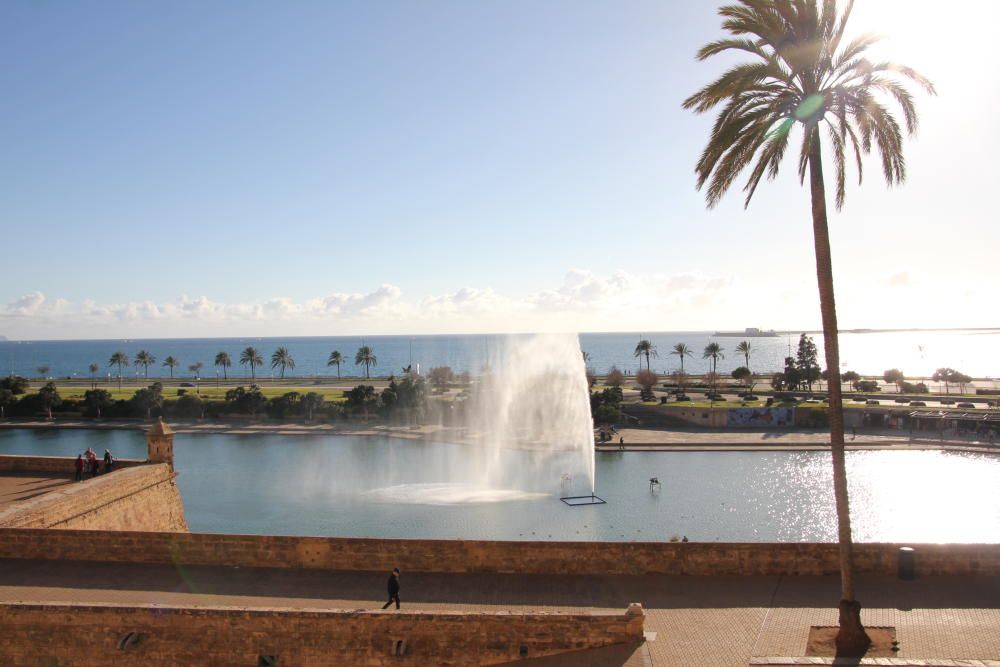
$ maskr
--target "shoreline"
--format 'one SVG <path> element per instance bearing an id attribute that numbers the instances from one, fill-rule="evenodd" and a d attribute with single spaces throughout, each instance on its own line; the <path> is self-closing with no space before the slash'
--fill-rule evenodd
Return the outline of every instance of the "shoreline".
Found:
<path id="1" fill-rule="evenodd" d="M 830 446 L 828 439 L 824 441 L 822 432 L 801 430 L 791 431 L 727 431 L 724 438 L 719 438 L 720 432 L 664 429 L 625 429 L 626 444 L 623 451 L 616 443 L 595 444 L 595 452 L 625 451 L 630 452 L 773 452 L 828 451 Z M 471 444 L 475 442 L 463 428 L 433 425 L 415 426 L 399 426 L 351 423 L 337 425 L 326 423 L 309 424 L 293 423 L 268 424 L 248 422 L 201 422 L 177 421 L 170 424 L 178 435 L 199 435 L 347 436 L 386 437 L 418 441 L 441 441 L 453 444 Z M 849 451 L 954 451 L 1000 455 L 1000 445 L 991 445 L 985 442 L 928 438 L 901 438 L 896 435 L 862 434 L 856 441 L 848 441 L 844 447 Z M 34 420 L 18 421 L 0 420 L 0 430 L 80 430 L 113 431 L 120 430 L 145 431 L 153 422 L 125 421 L 109 421 L 93 422 L 79 420 L 56 422 Z M 797 438 L 774 443 L 776 437 Z M 641 433 L 640 443 L 634 440 Z"/>

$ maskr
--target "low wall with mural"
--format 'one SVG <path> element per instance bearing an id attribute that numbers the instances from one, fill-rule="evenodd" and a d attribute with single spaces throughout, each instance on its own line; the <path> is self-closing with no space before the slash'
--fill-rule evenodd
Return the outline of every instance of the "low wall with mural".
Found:
<path id="1" fill-rule="evenodd" d="M 118 470 L 81 481 L 64 485 L 41 495 L 11 504 L 0 512 L 0 528 L 40 528 L 127 531 L 187 531 L 181 496 L 175 481 L 175 474 L 168 464 L 142 464 L 126 460 Z M 9 471 L 54 473 L 63 462 L 54 457 L 6 457 L 10 459 L 19 459 Z"/>
<path id="2" fill-rule="evenodd" d="M 387 571 L 396 565 L 415 572 L 468 572 L 593 575 L 611 574 L 638 575 L 652 573 L 674 575 L 829 575 L 838 573 L 838 546 L 834 543 L 740 543 L 532 542 L 295 537 L 190 533 L 0 529 L 0 559 L 59 559 L 118 562 L 361 571 Z M 921 575 L 958 574 L 1000 575 L 1000 544 L 909 544 L 916 549 L 916 572 Z M 855 544 L 855 560 L 858 573 L 896 575 L 899 544 Z"/>
<path id="3" fill-rule="evenodd" d="M 642 642 L 643 610 L 636 604 L 623 613 L 432 613 L 273 609 L 222 607 L 182 608 L 158 605 L 74 605 L 17 603 L 0 605 L 0 651 L 6 665 L 14 667 L 69 663 L 77 667 L 188 665 L 263 665 L 262 656 L 274 657 L 277 665 L 365 665 L 374 666 L 405 664 L 488 665 L 611 645 Z"/>

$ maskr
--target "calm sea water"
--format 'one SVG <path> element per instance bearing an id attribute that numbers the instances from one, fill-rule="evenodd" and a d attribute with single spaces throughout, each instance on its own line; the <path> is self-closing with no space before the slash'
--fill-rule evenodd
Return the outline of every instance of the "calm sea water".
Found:
<path id="1" fill-rule="evenodd" d="M 599 540 L 665 541 L 676 535 L 703 541 L 836 541 L 836 525 L 829 454 L 822 452 L 601 452 L 597 458 L 597 493 L 608 501 L 607 505 L 571 508 L 558 501 L 559 494 L 590 492 L 554 477 L 548 494 L 492 494 L 454 484 L 469 457 L 467 446 L 344 436 L 299 437 L 211 435 L 177 435 L 175 447 L 179 483 L 190 528 L 202 532 L 416 538 Z M 1000 543 L 1000 456 L 919 451 L 848 452 L 847 459 L 855 540 L 865 541 Z M 100 453 L 107 447 L 121 457 L 145 457 L 144 435 L 134 432 L 0 430 L 0 453 L 73 455 L 90 446 Z M 510 482 L 516 487 L 518 466 L 538 465 L 529 452 L 509 452 Z M 648 479 L 656 475 L 663 484 L 659 493 L 650 493 Z"/>
<path id="2" fill-rule="evenodd" d="M 354 352 L 364 343 L 372 347 L 379 362 L 372 372 L 385 377 L 412 363 L 424 369 L 436 366 L 450 365 L 455 371 L 477 373 L 488 363 L 494 366 L 505 352 L 508 337 L 489 335 L 458 335 L 450 336 L 319 337 L 54 341 L 0 342 L 0 372 L 37 376 L 39 366 L 49 366 L 49 377 L 89 377 L 88 365 L 95 362 L 101 368 L 96 375 L 106 377 L 112 370 L 107 364 L 112 353 L 121 350 L 132 359 L 140 349 L 152 353 L 158 362 L 148 370 L 151 377 L 165 377 L 170 372 L 160 364 L 170 354 L 181 362 L 174 374 L 190 377 L 188 366 L 197 362 L 205 364 L 200 376 L 213 378 L 218 370 L 211 365 L 218 351 L 228 351 L 234 362 L 230 376 L 249 377 L 249 370 L 237 364 L 240 350 L 254 345 L 265 358 L 265 368 L 256 370 L 259 378 L 272 377 L 269 358 L 276 347 L 287 346 L 297 365 L 285 373 L 290 376 L 336 375 L 336 368 L 325 365 L 331 351 L 338 350 L 349 360 L 340 370 L 346 376 L 360 376 L 363 370 L 353 364 Z M 977 377 L 1000 377 L 1000 330 L 963 332 L 945 331 L 851 334 L 841 334 L 842 370 L 851 369 L 866 374 L 881 374 L 886 368 L 901 368 L 908 376 L 929 375 L 938 367 L 951 367 Z M 734 349 L 740 337 L 714 337 L 711 332 L 620 333 L 580 334 L 581 348 L 590 355 L 590 365 L 601 374 L 614 365 L 623 370 L 636 371 L 640 362 L 632 355 L 640 335 L 649 339 L 658 347 L 659 357 L 651 360 L 652 369 L 666 373 L 679 367 L 679 360 L 669 352 L 677 342 L 685 342 L 696 355 L 685 360 L 685 369 L 696 374 L 709 369 L 700 352 L 710 342 L 720 342 L 726 355 L 717 370 L 727 373 L 745 361 Z M 769 338 L 753 338 L 750 365 L 754 371 L 765 373 L 780 370 L 790 347 L 794 355 L 798 334 Z M 821 334 L 814 337 L 822 358 L 823 343 Z M 134 367 L 126 372 L 133 376 L 140 370 Z"/>

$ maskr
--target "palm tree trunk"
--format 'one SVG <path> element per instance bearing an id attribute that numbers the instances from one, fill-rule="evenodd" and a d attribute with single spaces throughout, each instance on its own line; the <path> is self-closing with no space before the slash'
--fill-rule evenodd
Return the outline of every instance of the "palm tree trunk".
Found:
<path id="1" fill-rule="evenodd" d="M 836 640 L 838 655 L 861 657 L 871 643 L 860 620 L 861 605 L 855 598 L 855 589 L 852 540 L 845 459 L 842 397 L 839 384 L 834 383 L 829 386 L 829 415 L 835 498 L 838 522 L 839 554 L 841 577 L 841 598 L 839 606 L 839 630 Z M 807 126 L 807 131 L 812 133 L 809 152 L 810 181 L 816 265 L 823 327 L 826 363 L 831 372 L 837 372 L 840 366 L 839 359 L 838 325 L 837 321 L 821 152 L 821 144 L 818 126 Z"/>

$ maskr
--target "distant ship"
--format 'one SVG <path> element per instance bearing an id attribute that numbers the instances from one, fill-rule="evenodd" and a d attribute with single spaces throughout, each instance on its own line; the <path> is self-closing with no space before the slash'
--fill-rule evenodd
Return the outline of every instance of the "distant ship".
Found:
<path id="1" fill-rule="evenodd" d="M 716 332 L 713 336 L 726 337 L 777 337 L 779 334 L 774 330 L 763 330 L 751 327 L 752 328 L 747 328 L 742 332 Z"/>

